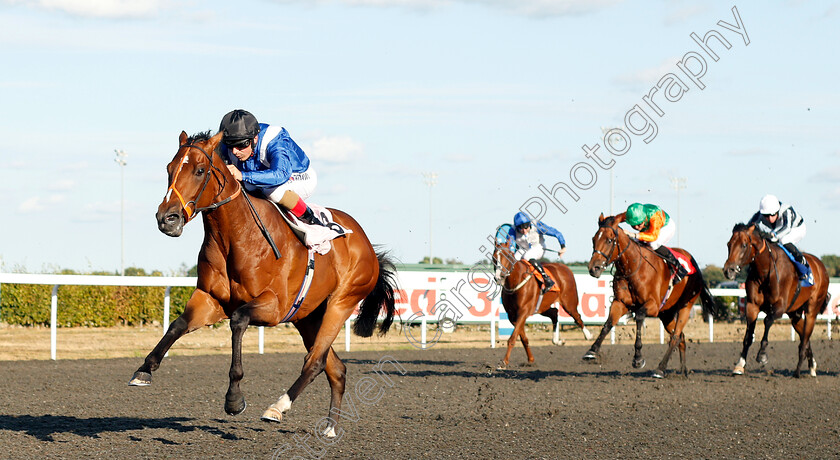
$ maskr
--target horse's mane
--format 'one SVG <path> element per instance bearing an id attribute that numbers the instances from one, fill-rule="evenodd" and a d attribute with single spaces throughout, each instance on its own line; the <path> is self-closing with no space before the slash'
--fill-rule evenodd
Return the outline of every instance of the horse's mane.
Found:
<path id="1" fill-rule="evenodd" d="M 187 144 L 191 144 L 197 142 L 205 141 L 209 140 L 212 136 L 211 134 L 211 130 L 206 130 L 208 131 L 201 132 L 194 134 L 187 139 Z"/>
<path id="2" fill-rule="evenodd" d="M 613 226 L 616 221 L 616 216 L 608 216 L 610 217 L 605 217 L 604 220 L 599 222 L 599 227 L 602 227 Z"/>
<path id="3" fill-rule="evenodd" d="M 735 232 L 746 231 L 749 227 L 749 226 L 743 223 L 737 223 L 733 228 L 732 232 L 735 233 Z"/>

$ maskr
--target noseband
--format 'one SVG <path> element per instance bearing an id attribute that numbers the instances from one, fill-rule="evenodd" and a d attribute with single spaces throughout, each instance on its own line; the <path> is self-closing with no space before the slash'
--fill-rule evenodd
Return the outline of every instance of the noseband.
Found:
<path id="1" fill-rule="evenodd" d="M 618 233 L 614 228 L 605 226 L 601 228 L 607 228 L 613 231 L 614 235 L 613 243 L 610 247 L 609 254 L 605 254 L 605 253 L 599 250 L 593 248 L 593 254 L 599 254 L 605 258 L 605 266 L 611 263 L 613 253 L 618 245 Z M 629 242 L 628 245 L 624 249 L 620 249 L 619 253 L 615 257 L 616 261 L 630 246 Z"/>
<path id="2" fill-rule="evenodd" d="M 192 144 L 186 144 L 181 147 L 187 149 L 174 175 L 165 199 L 169 199 L 172 192 L 176 194 L 182 206 L 187 223 L 198 213 L 204 211 L 211 211 L 229 202 L 241 192 L 241 186 L 237 187 L 236 192 L 229 197 L 220 201 L 215 201 L 221 194 L 224 190 L 227 181 L 226 177 L 218 167 L 213 164 L 212 156 L 200 146 Z M 194 148 L 203 153 L 209 162 L 211 170 L 205 174 L 205 178 L 200 190 L 193 200 L 186 201 L 175 185 L 184 165 L 188 163 L 188 152 L 190 148 Z M 211 173 L 216 180 L 220 187 L 211 205 L 205 207 L 197 208 L 196 203 L 200 198 L 208 185 Z M 221 174 L 221 180 L 217 176 Z"/>

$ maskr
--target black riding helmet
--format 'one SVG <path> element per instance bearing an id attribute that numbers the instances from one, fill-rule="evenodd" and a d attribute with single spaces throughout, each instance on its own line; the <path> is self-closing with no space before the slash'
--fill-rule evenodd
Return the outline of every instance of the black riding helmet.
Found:
<path id="1" fill-rule="evenodd" d="M 223 133 L 222 142 L 229 147 L 245 148 L 260 131 L 260 127 L 258 121 L 250 112 L 240 109 L 236 109 L 226 114 L 221 121 L 219 131 Z"/>

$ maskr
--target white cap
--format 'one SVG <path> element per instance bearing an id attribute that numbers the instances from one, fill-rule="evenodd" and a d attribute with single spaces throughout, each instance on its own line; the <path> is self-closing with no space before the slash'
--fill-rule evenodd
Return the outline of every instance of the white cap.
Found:
<path id="1" fill-rule="evenodd" d="M 780 203 L 778 199 L 775 195 L 769 194 L 763 197 L 760 202 L 759 211 L 761 214 L 768 215 L 776 214 L 780 209 Z"/>

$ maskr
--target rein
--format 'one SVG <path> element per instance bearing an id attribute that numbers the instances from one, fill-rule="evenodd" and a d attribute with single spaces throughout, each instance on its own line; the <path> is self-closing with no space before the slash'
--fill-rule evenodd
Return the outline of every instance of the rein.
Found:
<path id="1" fill-rule="evenodd" d="M 628 244 L 622 249 L 620 248 L 619 243 L 618 232 L 611 227 L 605 227 L 604 228 L 608 228 L 614 232 L 614 239 L 609 251 L 609 255 L 599 250 L 593 249 L 593 254 L 600 254 L 605 258 L 606 264 L 613 263 L 613 272 L 612 274 L 614 278 L 624 279 L 628 279 L 637 273 L 641 266 L 641 260 L 634 271 L 628 275 L 622 275 L 616 276 L 615 273 L 617 263 L 622 255 L 629 249 L 632 244 L 632 242 L 628 240 Z M 616 254 L 614 262 L 610 262 L 612 255 L 616 248 L 617 246 L 620 251 Z M 641 247 L 637 245 L 637 246 L 641 258 Z"/>

